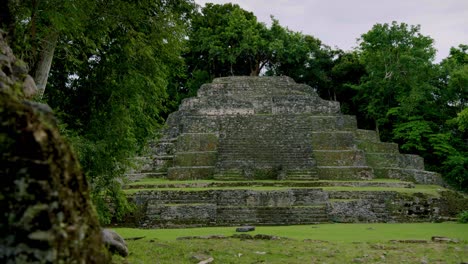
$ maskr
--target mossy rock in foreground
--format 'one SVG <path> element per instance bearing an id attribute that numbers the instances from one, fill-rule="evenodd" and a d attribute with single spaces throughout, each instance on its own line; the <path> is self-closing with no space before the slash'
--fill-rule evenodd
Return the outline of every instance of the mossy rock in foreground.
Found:
<path id="1" fill-rule="evenodd" d="M 23 103 L 0 91 L 0 207 L 2 221 L 0 223 L 0 263 L 109 263 L 109 256 L 101 241 L 100 227 L 91 204 L 86 180 L 70 147 L 60 135 L 54 123 L 52 114 L 43 112 L 32 103 Z"/>

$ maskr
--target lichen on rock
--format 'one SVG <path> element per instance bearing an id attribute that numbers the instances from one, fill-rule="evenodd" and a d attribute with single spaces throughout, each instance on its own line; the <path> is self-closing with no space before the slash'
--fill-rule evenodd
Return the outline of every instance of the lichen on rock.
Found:
<path id="1" fill-rule="evenodd" d="M 89 197 L 89 189 L 76 157 L 71 148 L 58 132 L 52 113 L 44 110 L 37 104 L 20 101 L 30 96 L 23 91 L 25 81 L 31 85 L 32 80 L 27 77 L 27 70 L 14 57 L 0 31 L 0 176 L 2 183 L 0 187 L 0 212 L 2 220 L 0 224 L 0 263 L 109 263 L 110 257 L 102 242 L 99 224 Z"/>

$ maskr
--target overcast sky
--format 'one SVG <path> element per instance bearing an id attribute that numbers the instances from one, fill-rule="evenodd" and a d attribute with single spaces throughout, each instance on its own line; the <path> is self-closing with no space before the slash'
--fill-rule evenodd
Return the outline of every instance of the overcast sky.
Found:
<path id="1" fill-rule="evenodd" d="M 209 1 L 201 0 L 194 1 L 201 6 L 208 2 L 222 4 L 229 2 L 239 4 L 241 8 L 253 12 L 260 22 L 270 23 L 270 14 L 279 20 L 281 25 L 287 27 L 291 30 L 301 32 L 319 38 L 324 44 L 346 50 L 350 50 L 357 45 L 356 39 L 371 29 L 374 24 L 379 23 L 404 22 L 411 25 L 421 25 L 421 33 L 434 39 L 437 51 L 436 62 L 448 56 L 450 47 L 468 43 L 468 0 L 288 0 L 213 0 Z"/>

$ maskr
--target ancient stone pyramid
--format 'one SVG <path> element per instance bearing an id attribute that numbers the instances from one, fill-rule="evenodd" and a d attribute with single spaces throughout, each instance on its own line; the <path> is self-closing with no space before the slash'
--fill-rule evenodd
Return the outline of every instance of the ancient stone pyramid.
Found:
<path id="1" fill-rule="evenodd" d="M 198 179 L 247 180 L 275 179 L 280 180 L 367 180 L 377 178 L 388 178 L 406 180 L 418 183 L 441 183 L 440 178 L 436 173 L 425 171 L 423 159 L 415 155 L 399 154 L 397 143 L 381 143 L 375 131 L 357 129 L 355 116 L 341 115 L 339 102 L 322 100 L 309 86 L 295 83 L 290 77 L 233 77 L 217 78 L 210 84 L 205 84 L 199 89 L 197 97 L 187 99 L 183 101 L 177 112 L 171 114 L 167 121 L 167 130 L 155 150 L 154 163 L 150 171 L 161 173 L 169 179 L 180 180 Z"/>
<path id="2" fill-rule="evenodd" d="M 136 221 L 140 227 L 198 226 L 253 224 L 259 225 L 300 224 L 337 221 L 342 222 L 387 222 L 430 221 L 444 217 L 453 217 L 457 212 L 451 204 L 457 194 L 450 199 L 440 194 L 448 190 L 433 184 L 443 184 L 440 176 L 436 173 L 425 171 L 423 159 L 415 155 L 400 154 L 397 144 L 380 142 L 376 132 L 358 129 L 355 117 L 341 114 L 339 103 L 320 99 L 310 86 L 296 83 L 289 77 L 227 77 L 217 79 L 199 89 L 197 97 L 184 100 L 177 111 L 169 116 L 164 134 L 158 143 L 153 146 L 142 172 L 128 176 L 138 181 L 131 185 L 129 195 L 139 207 L 142 217 Z M 161 179 L 147 179 L 137 182 L 145 176 Z M 425 189 L 419 184 L 432 185 Z"/>

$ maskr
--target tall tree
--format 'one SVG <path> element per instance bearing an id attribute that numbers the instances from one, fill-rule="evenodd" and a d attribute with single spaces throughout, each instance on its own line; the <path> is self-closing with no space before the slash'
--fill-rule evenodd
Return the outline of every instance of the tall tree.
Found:
<path id="1" fill-rule="evenodd" d="M 433 159 L 434 168 L 443 173 L 447 181 L 453 184 L 460 189 L 468 190 L 468 89 L 468 45 L 461 44 L 456 48 L 451 48 L 449 56 L 442 61 L 439 65 L 439 73 L 435 82 L 437 89 L 434 95 L 435 108 L 438 114 L 434 119 L 438 124 L 437 128 L 440 135 L 445 135 L 444 140 L 432 140 L 431 142 L 437 148 L 434 152 Z"/>
<path id="2" fill-rule="evenodd" d="M 321 97 L 330 100 L 337 100 L 336 91 L 333 89 L 331 75 L 331 71 L 334 65 L 334 56 L 338 53 L 325 45 L 318 39 L 312 36 L 303 34 L 299 32 L 294 32 L 286 28 L 281 27 L 278 22 L 274 20 L 271 29 L 272 35 L 276 36 L 276 42 L 280 42 L 271 49 L 273 56 L 269 65 L 269 74 L 276 75 L 287 75 L 299 82 L 306 83 L 315 89 Z"/>
<path id="3" fill-rule="evenodd" d="M 173 88 L 193 96 L 201 84 L 208 82 L 215 77 L 235 75 L 247 75 L 256 76 L 263 72 L 270 75 L 288 75 L 302 82 L 306 80 L 308 84 L 312 85 L 320 91 L 329 89 L 329 77 L 324 71 L 331 71 L 333 54 L 330 48 L 322 44 L 318 39 L 295 32 L 281 26 L 278 20 L 272 17 L 272 24 L 269 29 L 265 24 L 258 22 L 256 17 L 250 12 L 244 10 L 237 5 L 231 4 L 218 5 L 209 3 L 191 20 L 191 29 L 188 38 L 188 48 L 185 56 L 187 68 L 187 75 L 172 83 L 178 84 Z M 322 89 L 325 82 L 328 86 Z M 181 94 L 175 92 L 171 94 Z"/>
<path id="4" fill-rule="evenodd" d="M 430 82 L 433 70 L 432 63 L 435 53 L 432 38 L 420 34 L 420 26 L 410 26 L 404 23 L 391 22 L 393 24 L 377 24 L 368 32 L 362 35 L 359 44 L 359 49 L 361 53 L 361 59 L 367 73 L 361 80 L 360 85 L 354 87 L 359 91 L 359 98 L 368 102 L 364 110 L 367 116 L 375 122 L 375 128 L 381 132 L 383 139 L 391 139 L 391 116 L 408 119 L 422 109 L 418 109 L 419 103 L 425 100 L 430 96 L 433 89 Z"/>
<path id="5" fill-rule="evenodd" d="M 265 36 L 267 32 L 264 24 L 258 22 L 256 17 L 250 12 L 241 9 L 238 5 L 232 4 L 219 5 L 208 3 L 192 21 L 192 28 L 189 37 L 189 54 L 187 54 L 187 60 L 192 71 L 201 70 L 205 70 L 213 77 L 232 75 L 257 75 L 265 64 L 263 53 L 267 43 Z"/>
<path id="6" fill-rule="evenodd" d="M 360 62 L 360 54 L 356 51 L 347 52 L 337 51 L 337 57 L 335 60 L 330 74 L 332 83 L 331 84 L 331 90 L 336 97 L 336 100 L 340 102 L 341 110 L 344 114 L 349 114 L 356 115 L 360 127 L 369 128 L 368 124 L 369 122 L 365 116 L 359 110 L 359 106 L 365 104 L 357 99 L 357 91 L 352 87 L 359 84 L 361 79 L 366 73 L 364 65 Z"/>
<path id="7" fill-rule="evenodd" d="M 173 66 L 181 64 L 181 56 L 189 17 L 194 8 L 193 0 L 182 1 L 148 0 L 135 2 L 120 0 L 95 1 L 95 7 L 90 15 L 94 18 L 85 24 L 81 36 L 69 35 L 61 35 L 56 49 L 49 82 L 51 87 L 46 94 L 47 101 L 57 111 L 62 122 L 63 131 L 69 136 L 80 156 L 80 160 L 92 186 L 92 196 L 102 222 L 108 223 L 112 217 L 122 216 L 129 208 L 121 189 L 122 176 L 131 163 L 131 158 L 141 152 L 147 140 L 154 137 L 163 120 L 162 116 L 166 109 L 168 80 Z M 114 210 L 108 208 L 109 202 Z"/>
<path id="8" fill-rule="evenodd" d="M 43 96 L 47 83 L 56 48 L 60 38 L 69 37 L 78 37 L 83 36 L 84 24 L 93 18 L 90 15 L 96 7 L 96 1 L 88 0 L 77 1 L 71 0 L 33 0 L 19 1 L 9 0 L 9 6 L 13 14 L 14 28 L 10 29 L 15 50 L 23 60 L 27 62 L 37 85 L 39 96 Z"/>

